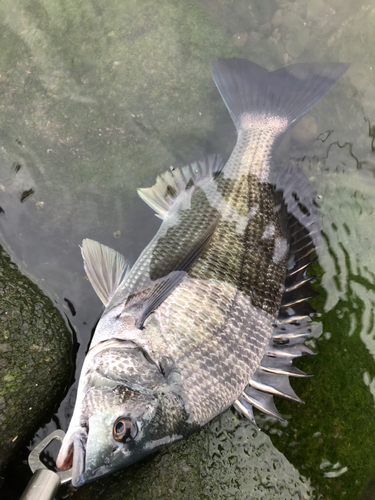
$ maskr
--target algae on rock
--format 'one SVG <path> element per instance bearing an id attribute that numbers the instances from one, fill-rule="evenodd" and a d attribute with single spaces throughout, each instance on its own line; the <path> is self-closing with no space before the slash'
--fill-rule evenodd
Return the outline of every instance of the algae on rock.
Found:
<path id="1" fill-rule="evenodd" d="M 0 468 L 6 463 L 16 448 L 26 439 L 31 436 L 36 427 L 57 402 L 69 380 L 71 369 L 71 357 L 72 339 L 63 319 L 52 303 L 35 284 L 22 274 L 0 246 Z"/>

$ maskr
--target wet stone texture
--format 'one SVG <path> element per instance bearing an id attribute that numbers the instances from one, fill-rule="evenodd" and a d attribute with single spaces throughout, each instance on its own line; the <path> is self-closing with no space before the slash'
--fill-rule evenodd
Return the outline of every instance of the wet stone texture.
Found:
<path id="1" fill-rule="evenodd" d="M 40 289 L 21 273 L 0 246 L 0 467 L 4 466 L 13 453 L 26 439 L 30 438 L 43 417 L 45 418 L 62 395 L 63 390 L 68 382 L 71 371 L 71 335 L 58 311 L 54 307 L 50 299 L 45 296 Z"/>
<path id="2" fill-rule="evenodd" d="M 162 451 L 141 462 L 98 481 L 84 486 L 77 491 L 68 493 L 67 497 L 72 497 L 77 500 L 87 500 L 101 498 L 108 500 L 151 500 L 155 499 L 176 500 L 226 500 L 230 499 L 249 500 L 255 499 L 280 500 L 306 500 L 314 498 L 312 485 L 285 459 L 284 455 L 274 448 L 270 439 L 266 434 L 256 431 L 254 427 L 233 410 L 228 410 L 201 431 L 188 439 Z M 64 493 L 60 498 L 67 498 Z"/>

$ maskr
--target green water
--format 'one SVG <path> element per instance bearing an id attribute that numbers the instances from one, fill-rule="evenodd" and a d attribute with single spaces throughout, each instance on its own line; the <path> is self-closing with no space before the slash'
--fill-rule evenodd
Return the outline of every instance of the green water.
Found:
<path id="1" fill-rule="evenodd" d="M 80 347 L 77 358 L 78 372 L 101 305 L 84 276 L 78 244 L 88 236 L 120 251 L 133 262 L 158 227 L 158 221 L 136 195 L 136 188 L 151 186 L 158 173 L 215 151 L 228 156 L 235 141 L 235 130 L 210 77 L 209 62 L 213 57 L 245 57 L 271 70 L 291 62 L 332 61 L 351 62 L 349 71 L 281 145 L 279 157 L 297 159 L 316 188 L 323 221 L 324 239 L 319 253 L 320 297 L 315 300 L 323 327 L 323 335 L 313 342 L 317 356 L 299 361 L 299 366 L 315 378 L 295 381 L 294 386 L 304 405 L 281 401 L 276 404 L 287 420 L 284 425 L 259 416 L 260 433 L 230 410 L 193 437 L 129 469 L 67 495 L 74 498 L 273 499 L 359 499 L 375 472 L 375 334 L 374 319 L 375 289 L 374 216 L 375 60 L 374 55 L 375 7 L 371 1 L 301 0 L 294 2 L 279 0 L 141 0 L 0 0 L 0 241 L 24 270 L 57 302 L 76 330 Z M 67 428 L 75 396 L 73 384 L 54 418 L 36 434 L 34 443 L 53 427 Z M 22 468 L 21 456 L 6 473 L 15 478 Z"/>

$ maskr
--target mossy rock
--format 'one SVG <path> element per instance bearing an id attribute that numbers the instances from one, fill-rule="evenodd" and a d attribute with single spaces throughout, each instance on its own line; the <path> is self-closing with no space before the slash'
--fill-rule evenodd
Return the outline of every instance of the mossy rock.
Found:
<path id="1" fill-rule="evenodd" d="M 22 274 L 0 246 L 0 454 L 0 467 L 4 466 L 15 450 L 36 430 L 36 426 L 61 397 L 64 389 L 69 380 L 72 365 L 71 360 L 72 337 L 63 319 L 52 303 L 35 284 Z"/>

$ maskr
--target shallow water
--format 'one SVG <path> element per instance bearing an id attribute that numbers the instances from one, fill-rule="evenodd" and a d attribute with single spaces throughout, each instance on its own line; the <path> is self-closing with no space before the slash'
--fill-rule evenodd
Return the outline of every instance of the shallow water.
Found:
<path id="1" fill-rule="evenodd" d="M 1 0 L 0 11 L 0 240 L 25 272 L 54 299 L 75 330 L 79 346 L 75 366 L 78 375 L 93 328 L 101 312 L 101 304 L 84 275 L 79 245 L 86 236 L 116 249 L 133 262 L 160 225 L 158 220 L 136 195 L 136 188 L 153 185 L 156 174 L 216 151 L 228 156 L 235 141 L 235 130 L 210 77 L 209 60 L 218 57 L 243 56 L 271 70 L 289 62 L 336 61 L 353 63 L 346 76 L 331 90 L 281 146 L 280 157 L 297 159 L 315 186 L 323 219 L 324 240 L 318 255 L 322 270 L 321 295 L 316 301 L 325 332 L 315 345 L 318 356 L 298 363 L 315 378 L 294 383 L 305 405 L 282 402 L 277 406 L 287 418 L 286 426 L 259 417 L 260 426 L 271 439 L 261 433 L 254 438 L 251 462 L 232 432 L 253 432 L 246 422 L 231 432 L 228 413 L 205 430 L 209 450 L 221 446 L 216 426 L 223 424 L 226 444 L 233 439 L 238 446 L 228 454 L 237 460 L 211 460 L 208 450 L 202 455 L 223 479 L 219 494 L 203 474 L 201 498 L 285 498 L 277 489 L 286 474 L 293 483 L 296 498 L 359 498 L 375 470 L 375 330 L 373 317 L 375 300 L 374 207 L 375 178 L 374 136 L 375 98 L 373 44 L 375 8 L 368 2 L 330 0 L 270 1 L 221 0 L 141 2 L 132 1 L 72 0 Z M 77 382 L 73 383 L 54 415 L 46 415 L 46 423 L 32 440 L 31 447 L 55 427 L 67 428 L 74 403 Z M 274 476 L 252 497 L 256 480 L 246 478 L 256 465 L 273 462 L 274 453 L 284 466 L 274 465 Z M 18 474 L 25 451 L 6 473 Z M 267 447 L 267 461 L 258 450 Z M 233 475 L 222 472 L 233 466 Z"/>

